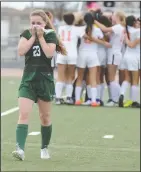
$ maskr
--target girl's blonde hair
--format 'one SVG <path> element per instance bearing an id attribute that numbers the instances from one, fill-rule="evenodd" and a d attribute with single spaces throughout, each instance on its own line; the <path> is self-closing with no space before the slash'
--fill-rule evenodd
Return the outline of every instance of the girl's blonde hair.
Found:
<path id="1" fill-rule="evenodd" d="M 115 15 L 119 18 L 120 22 L 121 25 L 125 27 L 126 25 L 126 17 L 125 13 L 121 11 L 117 11 L 116 13 L 115 11 Z"/>
<path id="2" fill-rule="evenodd" d="M 36 10 L 32 12 L 31 12 L 30 16 L 40 16 L 46 24 L 45 29 L 53 29 L 56 33 L 56 31 L 51 21 L 47 15 L 43 10 Z M 59 38 L 57 37 L 58 44 L 56 46 L 56 50 L 57 52 L 62 54 L 63 55 L 67 55 L 67 52 L 63 44 Z"/>

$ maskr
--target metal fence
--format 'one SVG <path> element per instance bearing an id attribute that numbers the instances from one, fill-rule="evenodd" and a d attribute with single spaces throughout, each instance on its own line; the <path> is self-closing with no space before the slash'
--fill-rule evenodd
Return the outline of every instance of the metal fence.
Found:
<path id="1" fill-rule="evenodd" d="M 4 61 L 14 60 L 18 60 L 19 56 L 18 58 L 17 51 L 17 47 L 19 39 L 19 37 L 17 36 L 15 37 L 9 37 L 7 38 L 1 37 L 1 60 Z"/>

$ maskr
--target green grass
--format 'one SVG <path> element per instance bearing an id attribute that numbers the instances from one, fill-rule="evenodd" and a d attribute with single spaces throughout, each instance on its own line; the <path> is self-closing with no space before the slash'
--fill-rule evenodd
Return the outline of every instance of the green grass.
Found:
<path id="1" fill-rule="evenodd" d="M 57 106 L 53 105 L 52 111 L 53 133 L 50 148 L 51 160 L 40 160 L 40 135 L 36 136 L 28 136 L 27 140 L 25 154 L 26 152 L 26 158 L 24 162 L 16 161 L 12 158 L 11 153 L 15 148 L 15 130 L 18 117 L 18 112 L 1 117 L 1 130 L 2 150 L 1 154 L 2 164 L 1 171 L 139 171 L 140 167 L 140 140 L 139 136 L 140 132 L 140 113 L 139 109 L 104 108 L 100 107 L 98 108 L 66 106 Z M 20 80 L 15 78 L 2 78 L 2 93 L 2 104 L 1 106 L 2 112 L 17 106 L 17 92 Z M 35 104 L 30 118 L 29 133 L 33 131 L 40 131 L 40 123 L 38 115 L 38 110 Z M 103 139 L 103 135 L 114 135 L 114 139 Z M 14 81 L 14 84 L 10 84 L 9 81 Z"/>

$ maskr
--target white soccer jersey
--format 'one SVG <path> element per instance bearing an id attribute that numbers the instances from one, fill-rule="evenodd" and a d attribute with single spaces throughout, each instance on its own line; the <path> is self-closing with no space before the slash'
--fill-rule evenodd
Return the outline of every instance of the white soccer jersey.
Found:
<path id="1" fill-rule="evenodd" d="M 129 70 L 130 71 L 138 71 L 140 68 L 140 47 L 139 43 L 136 47 L 132 48 L 131 48 L 127 46 L 126 51 L 124 57 L 124 63 L 125 69 Z M 128 30 L 130 38 L 130 42 L 131 40 L 132 42 L 135 41 L 135 40 L 140 38 L 140 30 L 133 27 L 129 27 L 128 25 Z"/>
<path id="2" fill-rule="evenodd" d="M 139 39 L 140 39 L 140 28 L 138 28 L 136 34 L 136 38 Z M 139 43 L 136 47 L 137 54 L 138 52 L 140 55 L 140 45 Z"/>
<path id="3" fill-rule="evenodd" d="M 118 24 L 112 27 L 113 32 L 110 37 L 110 43 L 112 46 L 113 47 L 108 50 L 111 51 L 114 53 L 121 52 L 122 46 L 123 46 L 124 36 L 125 29 L 122 25 Z"/>
<path id="4" fill-rule="evenodd" d="M 79 49 L 79 57 L 77 62 L 77 66 L 80 68 L 84 68 L 87 67 L 89 68 L 99 66 L 100 64 L 98 56 L 98 44 L 94 42 L 90 42 L 90 43 L 85 41 L 83 37 L 81 39 L 81 43 Z M 102 39 L 104 35 L 103 34 L 101 30 L 99 28 L 93 27 L 92 36 L 93 37 Z M 84 33 L 82 35 L 86 34 L 85 33 L 86 26 L 82 29 L 84 29 Z"/>
<path id="5" fill-rule="evenodd" d="M 131 43 L 132 42 L 135 41 L 135 40 L 140 38 L 140 29 L 137 29 L 133 27 L 128 26 L 128 30 L 130 38 Z M 131 52 L 132 54 L 132 52 L 136 53 L 140 53 L 140 45 L 139 43 L 136 47 L 132 48 L 131 48 L 127 46 L 126 52 L 127 51 L 129 54 Z"/>
<path id="6" fill-rule="evenodd" d="M 60 26 L 58 30 L 58 33 L 61 40 L 65 48 L 66 48 L 67 54 L 68 57 L 77 58 L 78 54 L 77 53 L 77 46 L 78 38 L 81 37 L 82 31 L 83 31 L 82 27 L 72 26 L 74 25 L 68 26 L 70 25 L 66 25 L 64 26 Z"/>
<path id="7" fill-rule="evenodd" d="M 81 38 L 81 43 L 79 49 L 79 51 L 85 51 L 83 50 L 88 51 L 93 51 L 98 52 L 98 44 L 94 42 L 88 43 L 83 39 L 85 38 Z M 94 27 L 93 26 L 92 37 L 93 37 L 97 38 L 102 39 L 104 36 L 100 28 Z M 86 25 L 83 29 L 85 30 L 83 30 L 84 34 L 81 35 L 84 35 L 85 33 Z"/>

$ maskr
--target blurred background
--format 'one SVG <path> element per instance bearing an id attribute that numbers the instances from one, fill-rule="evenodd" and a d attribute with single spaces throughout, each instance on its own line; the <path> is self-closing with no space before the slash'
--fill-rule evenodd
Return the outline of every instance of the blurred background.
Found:
<path id="1" fill-rule="evenodd" d="M 63 2 L 1 2 L 1 65 L 6 68 L 10 66 L 11 69 L 11 67 L 15 67 L 22 68 L 24 63 L 23 62 L 24 58 L 19 58 L 17 54 L 17 46 L 19 38 L 20 33 L 25 29 L 29 27 L 29 16 L 30 12 L 34 9 L 42 9 L 46 11 L 50 11 L 54 16 L 54 24 L 56 28 L 57 29 L 59 25 L 63 24 L 62 23 L 62 16 L 64 12 L 72 12 L 83 11 L 83 12 L 87 11 L 89 7 L 90 9 L 91 3 L 95 3 L 98 6 L 104 11 L 108 13 L 114 12 L 114 11 L 119 9 L 124 11 L 127 15 L 135 15 L 136 17 L 140 17 L 140 2 L 130 2 L 132 1 L 120 2 L 108 1 L 102 2 L 98 1 L 74 2 L 65 2 L 61 1 Z"/>

